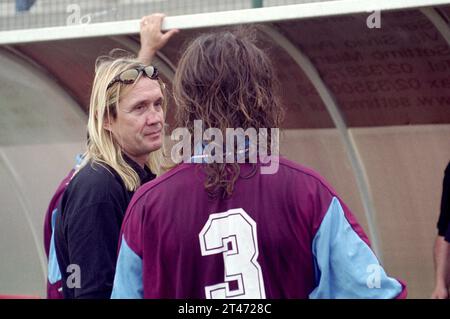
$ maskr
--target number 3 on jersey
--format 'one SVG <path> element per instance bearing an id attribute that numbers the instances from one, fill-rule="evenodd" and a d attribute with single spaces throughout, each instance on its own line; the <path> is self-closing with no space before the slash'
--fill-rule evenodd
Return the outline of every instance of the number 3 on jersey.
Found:
<path id="1" fill-rule="evenodd" d="M 206 256 L 221 253 L 223 254 L 225 269 L 225 282 L 205 287 L 206 299 L 223 299 L 227 298 L 240 299 L 265 299 L 265 290 L 261 268 L 257 260 L 258 256 L 258 247 L 256 225 L 255 221 L 242 209 L 232 209 L 222 213 L 211 214 L 199 235 L 202 256 Z M 238 284 L 238 289 L 231 291 L 228 284 L 235 280 Z"/>

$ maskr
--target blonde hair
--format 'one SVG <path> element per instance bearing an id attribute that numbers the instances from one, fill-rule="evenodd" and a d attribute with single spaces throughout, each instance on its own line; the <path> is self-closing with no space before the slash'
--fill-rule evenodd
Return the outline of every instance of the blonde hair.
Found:
<path id="1" fill-rule="evenodd" d="M 136 59 L 137 58 L 124 51 L 113 50 L 108 56 L 101 56 L 96 60 L 95 75 L 92 90 L 89 109 L 87 149 L 84 160 L 80 168 L 84 167 L 87 163 L 96 163 L 105 167 L 105 164 L 115 170 L 122 179 L 127 190 L 134 191 L 140 186 L 141 182 L 139 176 L 135 171 L 125 160 L 122 153 L 122 149 L 110 131 L 104 128 L 104 122 L 108 119 L 116 119 L 121 93 L 126 85 L 118 82 L 107 89 L 108 84 L 119 74 L 124 71 L 143 64 Z M 162 148 L 150 153 L 149 158 L 146 164 L 154 174 L 160 175 L 165 164 Z M 164 82 L 158 79 L 164 97 L 163 108 L 164 116 L 166 112 L 167 101 Z M 119 53 L 123 56 L 116 57 Z"/>

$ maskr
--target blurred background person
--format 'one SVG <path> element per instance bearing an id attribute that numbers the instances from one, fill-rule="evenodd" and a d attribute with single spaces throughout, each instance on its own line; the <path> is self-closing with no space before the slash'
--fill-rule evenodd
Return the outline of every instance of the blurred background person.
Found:
<path id="1" fill-rule="evenodd" d="M 16 12 L 24 12 L 29 11 L 31 7 L 35 4 L 36 0 L 16 0 Z"/>
<path id="2" fill-rule="evenodd" d="M 436 299 L 449 299 L 450 277 L 450 208 L 450 162 L 445 169 L 442 191 L 440 214 L 437 226 L 438 230 L 438 234 L 435 241 L 434 250 L 435 280 L 435 287 L 433 292 L 431 298 Z"/>

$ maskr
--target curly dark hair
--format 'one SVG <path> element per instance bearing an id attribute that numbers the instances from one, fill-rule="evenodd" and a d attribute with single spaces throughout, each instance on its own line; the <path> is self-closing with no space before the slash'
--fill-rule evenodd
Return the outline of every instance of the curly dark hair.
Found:
<path id="1" fill-rule="evenodd" d="M 240 128 L 245 129 L 278 128 L 283 118 L 283 110 L 277 96 L 278 84 L 272 64 L 267 54 L 261 49 L 256 46 L 256 29 L 241 28 L 201 35 L 191 42 L 180 59 L 174 81 L 173 91 L 175 100 L 178 106 L 176 117 L 177 127 L 187 127 L 193 137 L 194 120 L 203 120 L 204 129 L 211 128 L 219 128 L 224 136 L 227 128 Z M 205 168 L 206 176 L 205 187 L 209 194 L 215 196 L 220 195 L 224 197 L 232 195 L 234 185 L 240 174 L 239 164 L 235 163 L 217 163 L 207 164 Z"/>

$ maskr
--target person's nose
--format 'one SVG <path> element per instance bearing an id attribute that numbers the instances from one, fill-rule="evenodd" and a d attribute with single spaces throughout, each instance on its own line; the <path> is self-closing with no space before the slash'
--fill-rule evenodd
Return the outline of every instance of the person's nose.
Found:
<path id="1" fill-rule="evenodd" d="M 161 112 L 159 112 L 152 106 L 150 107 L 149 107 L 146 113 L 146 124 L 150 126 L 158 124 L 162 124 L 163 119 L 162 116 Z"/>

